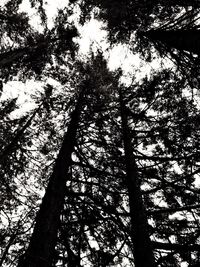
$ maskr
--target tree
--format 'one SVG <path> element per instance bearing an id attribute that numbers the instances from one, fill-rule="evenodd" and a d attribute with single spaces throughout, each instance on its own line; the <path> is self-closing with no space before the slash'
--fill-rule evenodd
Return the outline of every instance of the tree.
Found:
<path id="1" fill-rule="evenodd" d="M 150 240 L 148 227 L 146 213 L 144 206 L 140 189 L 140 183 L 138 179 L 138 173 L 136 164 L 131 147 L 131 140 L 126 113 L 123 97 L 121 89 L 119 93 L 122 124 L 123 136 L 125 157 L 126 171 L 126 175 L 128 191 L 129 198 L 130 212 L 132 228 L 131 235 L 133 243 L 134 249 L 134 257 L 136 266 L 146 266 L 147 262 L 149 266 L 155 266 Z"/>
<path id="2" fill-rule="evenodd" d="M 145 185 L 152 188 L 143 192 L 144 198 L 144 206 L 147 211 L 148 216 L 153 216 L 154 223 L 161 227 L 149 227 L 149 234 L 163 239 L 163 243 L 153 241 L 151 245 L 155 251 L 160 263 L 165 264 L 172 262 L 177 262 L 179 252 L 182 252 L 186 249 L 194 253 L 195 250 L 199 251 L 199 246 L 192 245 L 194 242 L 192 233 L 185 236 L 185 244 L 180 243 L 170 244 L 166 236 L 171 237 L 172 233 L 178 233 L 183 232 L 191 226 L 186 217 L 185 223 L 176 226 L 174 220 L 169 220 L 165 217 L 158 215 L 170 212 L 175 213 L 182 210 L 186 210 L 190 212 L 190 207 L 186 205 L 181 210 L 176 199 L 180 197 L 184 200 L 196 201 L 192 195 L 185 195 L 185 190 L 182 185 L 183 181 L 187 181 L 188 186 L 192 181 L 192 178 L 195 173 L 190 173 L 188 168 L 178 178 L 176 172 L 173 168 L 172 161 L 177 161 L 181 168 L 185 168 L 193 158 L 197 152 L 192 153 L 191 147 L 186 146 L 188 135 L 195 133 L 189 132 L 182 136 L 181 132 L 186 132 L 181 128 L 180 134 L 177 126 L 177 122 L 183 121 L 181 125 L 186 128 L 190 127 L 187 122 L 187 116 L 184 121 L 183 110 L 178 108 L 185 106 L 185 99 L 182 95 L 181 90 L 183 81 L 178 79 L 176 82 L 169 83 L 168 89 L 168 83 L 162 82 L 162 86 L 165 85 L 161 94 L 160 89 L 160 82 L 173 77 L 167 72 L 157 76 L 154 81 L 144 83 L 143 87 L 144 91 L 141 90 L 141 85 L 137 87 L 138 91 L 132 88 L 125 90 L 126 111 L 129 118 L 129 125 L 136 123 L 137 127 L 134 128 L 137 135 L 131 130 L 132 141 L 135 157 L 137 161 L 139 175 L 141 186 Z M 101 248 L 103 241 L 97 237 L 102 235 L 104 231 L 98 229 L 99 225 L 99 220 L 102 220 L 101 214 L 95 207 L 96 205 L 101 206 L 102 212 L 117 216 L 117 222 L 121 232 L 126 233 L 132 237 L 127 221 L 124 226 L 121 220 L 130 215 L 124 211 L 121 203 L 126 202 L 123 198 L 122 188 L 127 190 L 123 177 L 126 172 L 125 164 L 125 160 L 119 152 L 118 147 L 123 149 L 122 142 L 122 136 L 114 137 L 120 128 L 119 115 L 119 108 L 114 101 L 114 93 L 112 93 L 112 104 L 101 104 L 93 100 L 94 106 L 94 111 L 89 109 L 84 122 L 89 121 L 84 128 L 84 135 L 80 136 L 79 146 L 75 150 L 77 158 L 74 162 L 75 167 L 72 172 L 71 182 L 69 185 L 69 189 L 72 194 L 72 199 L 66 201 L 72 210 L 76 206 L 76 216 L 69 208 L 65 212 L 73 214 L 71 225 L 76 224 L 76 229 L 71 228 L 71 238 L 74 237 L 71 247 L 76 256 L 79 250 L 75 245 L 75 240 L 79 240 L 77 234 L 77 226 L 82 227 L 84 222 L 86 228 L 89 222 L 80 220 L 80 215 L 83 211 L 80 205 L 84 198 L 84 213 L 86 213 L 92 223 L 90 236 L 94 236 Z M 149 107 L 158 111 L 159 116 L 155 116 L 155 121 L 150 114 L 148 116 L 135 106 L 130 107 L 129 102 L 136 105 L 136 95 L 142 104 L 140 108 L 144 107 L 144 102 L 148 101 L 146 112 L 150 112 Z M 163 128 L 166 123 L 166 114 L 168 114 L 168 122 L 171 126 L 170 131 L 176 133 L 182 141 L 180 143 L 174 138 L 175 144 L 169 141 L 173 135 L 165 136 L 163 132 L 167 132 L 167 128 Z M 156 144 L 158 145 L 151 155 L 145 157 L 146 149 L 141 155 L 141 150 L 136 148 L 138 145 L 138 141 L 146 146 Z M 152 201 L 158 192 L 170 208 L 164 209 Z M 163 248 L 168 251 L 166 257 L 156 252 Z M 192 103 L 188 102 L 188 110 L 195 114 L 194 105 L 192 108 Z M 93 208 L 94 217 L 91 213 L 87 213 L 88 206 Z M 94 256 L 94 251 L 90 249 L 95 261 L 100 263 L 100 260 Z M 129 246 L 134 252 L 135 242 L 132 245 L 126 240 Z M 112 106 L 112 116 L 109 116 L 110 112 L 108 106 Z M 74 196 L 80 196 L 79 201 L 73 200 Z M 85 236 L 83 231 L 82 239 L 87 241 L 87 235 Z M 102 100 L 105 96 L 105 91 L 102 96 L 97 98 Z M 98 117 L 93 115 L 95 110 L 98 111 Z M 194 209 L 198 208 L 198 204 L 193 206 Z M 67 220 L 66 224 L 70 224 L 70 220 Z M 112 216 L 110 219 L 116 223 Z M 102 247 L 108 247 L 107 243 Z M 119 127 L 115 128 L 116 122 Z M 190 160 L 187 164 L 183 162 Z M 112 192 L 116 194 L 115 199 Z M 152 182 L 152 180 L 157 180 L 157 182 Z M 70 190 L 75 190 L 74 194 Z M 116 254 L 112 252 L 110 256 Z M 88 187 L 82 187 L 83 184 Z M 99 253 L 103 251 L 100 248 Z M 157 97 L 153 94 L 157 93 Z M 169 110 L 173 110 L 172 114 Z M 101 117 L 102 113 L 105 115 Z M 176 144 L 178 144 L 178 151 Z M 97 198 L 97 191 L 99 195 Z M 92 204 L 94 200 L 94 207 Z M 123 211 L 121 214 L 119 210 Z"/>
<path id="3" fill-rule="evenodd" d="M 153 40 L 157 40 L 164 43 L 169 47 L 173 47 L 181 51 L 188 51 L 192 53 L 199 54 L 199 42 L 198 44 L 199 36 L 199 30 L 180 30 L 168 31 L 160 30 L 156 30 L 154 31 L 149 31 L 149 32 L 145 34 L 148 38 Z"/>
<path id="4" fill-rule="evenodd" d="M 133 126 L 131 131 L 132 145 L 134 148 L 134 156 L 137 160 L 138 170 L 141 186 L 152 188 L 143 193 L 144 197 L 145 208 L 153 211 L 147 211 L 148 215 L 156 214 L 153 218 L 155 225 L 162 225 L 161 229 L 155 226 L 149 230 L 155 239 L 158 237 L 163 239 L 163 243 L 156 242 L 152 242 L 155 252 L 165 247 L 169 256 L 159 255 L 159 262 L 165 265 L 177 262 L 178 256 L 177 254 L 187 248 L 193 254 L 192 250 L 199 250 L 199 246 L 192 246 L 193 242 L 193 233 L 188 232 L 184 239 L 187 245 L 182 244 L 183 239 L 179 245 L 175 244 L 166 243 L 173 233 L 183 233 L 191 227 L 195 226 L 195 220 L 191 225 L 187 218 L 188 214 L 186 214 L 186 220 L 176 226 L 175 221 L 166 217 L 156 215 L 165 211 L 175 213 L 181 210 L 177 201 L 180 197 L 184 203 L 189 196 L 191 202 L 198 201 L 194 196 L 186 194 L 187 189 L 192 187 L 193 175 L 199 171 L 198 169 L 193 173 L 190 172 L 190 163 L 199 152 L 195 150 L 196 144 L 187 146 L 189 136 L 193 136 L 194 132 L 189 131 L 195 128 L 191 119 L 189 125 L 187 117 L 196 114 L 195 107 L 189 99 L 183 97 L 181 88 L 184 86 L 184 81 L 168 72 L 165 72 L 155 77 L 152 81 L 138 85 L 137 90 L 133 87 L 125 90 L 126 111 L 129 118 L 129 125 Z M 112 116 L 109 121 L 109 127 L 105 122 L 105 117 L 101 121 L 104 131 L 98 137 L 101 142 L 94 141 L 94 132 L 91 143 L 89 143 L 87 135 L 87 144 L 83 151 L 85 155 L 85 161 L 94 162 L 94 155 L 88 147 L 88 143 L 92 145 L 96 147 L 101 144 L 104 152 L 107 146 L 107 149 L 99 159 L 96 155 L 95 161 L 90 168 L 95 166 L 97 170 L 104 170 L 103 181 L 105 186 L 105 177 L 109 177 L 107 171 L 113 168 L 122 171 L 122 178 L 126 171 L 125 166 L 125 162 L 118 149 L 122 147 L 122 136 L 119 141 L 115 135 L 119 131 L 120 125 L 116 130 L 114 125 L 119 121 L 116 113 L 112 113 Z M 157 193 L 161 194 L 163 199 L 169 207 L 177 207 L 173 209 L 164 209 L 160 207 L 152 200 L 156 198 Z M 173 166 L 174 160 L 182 170 L 179 176 Z M 151 155 L 144 157 L 148 150 L 148 146 L 152 146 L 155 145 Z M 110 212 L 122 216 L 127 216 L 126 212 L 121 215 L 112 208 Z M 189 114 L 184 113 L 182 108 L 187 106 Z M 191 185 L 183 190 L 183 182 Z M 183 210 L 190 212 L 190 208 L 186 204 Z M 115 174 L 119 182 L 121 179 L 117 171 Z M 108 205 L 102 205 L 103 209 L 108 211 Z M 119 109 L 112 103 L 112 108 L 119 111 Z M 144 150 L 139 149 L 139 145 L 143 144 Z M 118 202 L 113 201 L 115 207 Z M 111 176 L 107 183 L 112 181 Z M 193 206 L 194 209 L 198 208 L 198 203 L 197 206 Z M 120 228 L 124 230 L 123 226 L 120 224 Z M 131 236 L 127 226 L 128 235 Z M 112 162 L 109 154 L 112 154 Z M 107 195 L 106 190 L 102 194 Z M 106 139 L 101 137 L 106 135 Z M 179 126 L 181 120 L 181 129 Z M 165 229 L 164 234 L 162 226 Z M 134 241 L 133 243 L 133 252 L 134 250 Z M 170 124 L 170 132 L 168 130 Z M 99 172 L 95 175 L 99 176 Z M 120 222 L 120 217 L 117 218 Z M 144 103 L 146 107 L 144 110 Z M 119 208 L 121 209 L 120 203 Z"/>
<path id="5" fill-rule="evenodd" d="M 90 95 L 94 87 L 93 82 L 98 83 L 99 81 L 95 81 L 90 73 L 90 69 L 86 67 L 86 70 L 83 69 L 85 75 L 89 77 L 88 79 L 81 81 L 78 91 L 79 95 L 77 99 L 77 103 L 71 115 L 71 119 L 60 150 L 52 173 L 49 179 L 48 185 L 38 213 L 36 217 L 36 224 L 26 253 L 23 258 L 21 258 L 18 266 L 51 266 L 53 260 L 54 250 L 56 245 L 57 233 L 59 228 L 61 212 L 65 196 L 67 195 L 66 188 L 66 184 L 69 178 L 68 177 L 70 169 L 72 152 L 74 151 L 74 146 L 76 142 L 76 137 L 81 114 L 81 111 L 89 106 Z"/>
<path id="6" fill-rule="evenodd" d="M 66 178 L 71 162 L 71 155 L 73 151 L 79 119 L 81 108 L 82 103 L 84 100 L 83 96 L 86 92 L 87 89 L 85 84 L 81 90 L 76 106 L 71 116 L 71 120 L 69 126 L 59 153 L 56 162 L 53 172 L 49 180 L 49 183 L 47 188 L 38 213 L 36 219 L 36 224 L 31 239 L 30 244 L 24 258 L 20 260 L 19 266 L 51 266 L 52 257 L 56 243 L 56 238 L 58 229 L 60 213 L 63 204 L 65 193 L 65 188 Z"/>
<path id="7" fill-rule="evenodd" d="M 173 252 L 168 254 L 165 260 L 160 254 L 158 263 L 167 266 L 171 262 L 177 261 L 177 251 L 185 259 L 189 260 L 189 256 L 192 252 L 187 256 L 181 252 L 181 244 L 184 251 L 184 244 L 192 244 L 196 243 L 194 236 L 196 220 L 192 220 L 191 225 L 188 219 L 188 212 L 194 213 L 198 216 L 198 196 L 192 193 L 188 195 L 186 187 L 191 191 L 193 187 L 194 175 L 200 171 L 194 167 L 195 155 L 198 155 L 197 143 L 193 142 L 189 145 L 188 141 L 194 134 L 195 131 L 198 136 L 198 127 L 194 126 L 194 122 L 198 117 L 198 113 L 192 99 L 183 95 L 181 91 L 184 85 L 184 81 L 173 75 L 172 83 L 168 79 L 172 78 L 170 73 L 164 72 L 154 76 L 153 80 L 146 82 L 138 87 L 138 91 L 134 90 L 127 90 L 126 94 L 128 98 L 126 106 L 129 110 L 129 125 L 132 125 L 132 145 L 134 148 L 134 155 L 139 166 L 138 170 L 140 179 L 142 185 L 150 189 L 143 192 L 145 207 L 149 210 L 148 215 L 153 214 L 151 218 L 154 222 L 151 229 L 152 237 L 156 238 L 159 237 L 166 243 L 170 240 L 172 233 L 179 233 L 174 239 L 179 241 L 180 248 L 175 249 L 176 242 L 167 248 Z M 162 200 L 172 209 L 164 209 L 155 202 L 156 196 L 160 195 Z M 182 220 L 176 213 L 181 207 L 180 200 L 185 211 L 181 214 Z M 187 201 L 197 204 L 192 212 L 187 205 Z M 153 243 L 154 251 L 158 251 L 161 246 L 157 243 Z M 149 150 L 148 146 L 152 146 L 151 155 L 146 155 Z M 168 212 L 174 214 L 175 219 L 168 217 Z M 143 113 L 138 109 L 137 104 L 142 107 Z M 179 175 L 177 172 L 178 165 L 181 171 Z M 139 149 L 138 143 L 144 147 Z M 136 102 L 136 96 L 141 100 Z M 177 165 L 175 169 L 173 160 Z M 188 230 L 193 228 L 193 233 Z M 191 172 L 190 163 L 193 167 Z M 143 100 L 147 105 L 142 104 Z M 160 218 L 156 216 L 160 213 Z M 189 251 L 189 245 L 186 250 Z M 188 184 L 185 188 L 184 184 Z M 175 256 L 173 260 L 173 253 Z"/>
<path id="8" fill-rule="evenodd" d="M 162 57 L 166 57 L 168 54 L 177 67 L 178 71 L 180 71 L 184 77 L 187 77 L 188 82 L 191 87 L 195 87 L 195 80 L 197 85 L 199 82 L 199 73 L 198 69 L 199 63 L 199 49 L 198 40 L 199 30 L 195 28 L 197 26 L 193 25 L 194 28 L 185 29 L 174 29 L 174 30 L 170 28 L 165 30 L 163 27 L 163 29 L 151 30 L 143 34 L 142 35 L 149 40 L 149 43 L 152 43 L 158 51 Z"/>
<path id="9" fill-rule="evenodd" d="M 60 10 L 55 19 L 54 27 L 50 30 L 44 26 L 44 30 L 41 34 L 35 30 L 29 25 L 28 18 L 24 13 L 18 13 L 18 4 L 16 5 L 9 1 L 4 9 L 1 10 L 1 17 L 3 25 L 1 35 L 4 41 L 1 46 L 0 53 L 0 64 L 1 78 L 7 81 L 13 76 L 20 75 L 22 79 L 26 79 L 34 74 L 39 80 L 47 64 L 53 64 L 53 58 L 60 61 L 62 57 L 67 54 L 73 57 L 77 48 L 72 39 L 79 35 L 75 26 L 67 21 L 68 17 L 68 11 Z M 13 42 L 12 46 L 10 46 L 9 42 Z"/>
<path id="10" fill-rule="evenodd" d="M 193 11 L 200 6 L 199 0 L 195 1 L 192 0 L 188 1 L 171 0 L 169 1 L 161 0 L 147 1 L 145 0 L 141 1 L 137 1 L 119 0 L 121 1 L 112 0 L 106 1 L 92 0 L 87 2 L 82 1 L 71 1 L 73 4 L 77 2 L 82 11 L 80 22 L 83 23 L 89 18 L 92 11 L 95 7 L 100 9 L 98 12 L 95 12 L 95 16 L 103 20 L 107 25 L 107 29 L 109 33 L 109 38 L 112 43 L 121 42 L 129 44 L 130 40 L 132 40 L 134 33 L 141 29 L 145 30 L 151 28 L 156 23 L 160 20 L 162 25 L 165 20 L 171 19 L 172 21 L 175 20 L 176 15 L 191 7 Z"/>
<path id="11" fill-rule="evenodd" d="M 47 123 L 41 127 L 39 116 L 43 119 L 45 113 L 50 120 L 49 107 L 53 108 L 52 105 L 51 93 L 47 95 L 47 89 L 44 95 L 39 101 L 38 108 L 29 114 L 18 119 L 10 119 L 10 113 L 17 108 L 16 103 L 16 99 L 2 103 L 2 125 L 5 125 L 2 130 L 2 143 L 1 162 L 2 168 L 1 170 L 3 179 L 2 184 L 2 200 L 1 204 L 3 208 L 3 216 L 5 216 L 9 224 L 7 236 L 2 237 L 3 248 L 5 246 L 1 260 L 2 264 L 11 261 L 7 255 L 9 251 L 13 252 L 12 258 L 15 252 L 12 247 L 17 244 L 18 250 L 25 245 L 21 239 L 25 233 L 24 243 L 29 237 L 27 233 L 30 228 L 30 220 L 33 220 L 33 211 L 28 213 L 29 214 L 24 221 L 24 226 L 22 223 L 23 220 L 19 219 L 19 225 L 26 230 L 15 231 L 16 223 L 12 221 L 14 216 L 18 216 L 19 209 L 24 210 L 34 208 L 34 203 L 37 199 L 36 194 L 32 193 L 28 198 L 26 185 L 30 182 L 27 177 L 28 169 L 33 167 L 33 161 L 37 162 L 37 153 L 32 152 L 38 145 L 42 145 L 40 140 L 42 132 L 48 132 Z M 72 43 L 72 38 L 78 34 L 75 28 L 69 30 L 59 26 L 61 16 L 63 21 L 64 16 L 60 15 L 60 18 L 57 18 L 57 23 L 52 31 L 44 36 L 33 31 L 28 23 L 28 19 L 25 16 L 17 13 L 18 4 L 14 5 L 10 1 L 6 6 L 7 9 L 3 10 L 1 18 L 5 22 L 4 26 L 8 33 L 8 37 L 12 31 L 12 40 L 16 46 L 20 45 L 22 48 L 15 48 L 8 52 L 9 47 L 2 47 L 3 52 L 1 55 L 1 73 L 2 77 L 5 81 L 14 75 L 24 72 L 23 77 L 27 79 L 28 76 L 26 70 L 37 73 L 38 69 L 41 79 L 41 72 L 45 67 L 51 56 L 49 46 L 54 47 L 54 56 L 61 59 L 63 54 L 62 45 L 73 53 L 75 48 Z M 25 34 L 22 34 L 21 38 L 15 37 L 15 30 L 20 30 L 22 26 L 26 28 Z M 52 43 L 48 43 L 49 34 L 53 35 Z M 41 49 L 43 50 L 46 58 L 42 58 Z M 26 173 L 24 179 L 21 177 L 22 173 Z M 16 190 L 19 185 L 24 189 Z M 40 141 L 35 144 L 35 137 Z M 19 253 L 14 260 L 15 264 L 19 255 Z M 46 144 L 44 144 L 42 152 L 45 154 L 44 148 Z M 35 124 L 37 120 L 37 129 L 34 128 Z M 27 203 L 23 203 L 24 198 L 26 198 Z M 7 10 L 13 12 L 14 14 L 7 12 Z M 10 234 L 10 240 L 7 239 Z M 34 169 L 37 169 L 36 164 Z"/>

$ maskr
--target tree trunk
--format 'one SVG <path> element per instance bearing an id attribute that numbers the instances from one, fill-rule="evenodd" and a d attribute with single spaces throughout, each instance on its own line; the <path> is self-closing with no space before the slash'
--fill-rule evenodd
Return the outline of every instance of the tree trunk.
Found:
<path id="1" fill-rule="evenodd" d="M 148 230 L 148 225 L 147 218 L 142 198 L 136 163 L 134 158 L 132 149 L 130 133 L 128 127 L 127 117 L 124 104 L 121 89 L 119 95 L 120 100 L 120 104 L 122 124 L 122 130 L 124 146 L 126 167 L 126 175 L 127 183 L 129 198 L 130 211 L 131 223 L 131 236 L 133 244 L 133 252 L 135 263 L 135 267 L 155 267 L 153 252 L 149 235 Z"/>
<path id="2" fill-rule="evenodd" d="M 200 1 L 198 0 L 155 0 L 155 2 L 158 2 L 156 3 L 162 6 L 178 6 L 187 7 L 191 6 L 196 7 L 200 7 Z M 148 1 L 151 2 L 150 0 Z"/>
<path id="3" fill-rule="evenodd" d="M 23 57 L 26 55 L 30 55 L 38 49 L 42 49 L 41 50 L 46 48 L 48 44 L 47 41 L 46 41 L 39 43 L 34 46 L 18 48 L 12 50 L 7 52 L 4 52 L 0 54 L 0 68 L 8 65 L 18 61 L 19 60 L 23 60 Z"/>
<path id="4" fill-rule="evenodd" d="M 190 251 L 196 252 L 200 252 L 200 245 L 198 244 L 188 244 L 172 243 L 167 243 L 157 242 L 153 241 L 152 243 L 153 247 L 157 249 L 164 250 L 180 252 L 186 252 L 186 253 Z"/>
<path id="5" fill-rule="evenodd" d="M 48 38 L 49 37 L 44 38 L 36 43 L 31 45 L 22 47 L 20 48 L 16 48 L 14 49 L 0 54 L 0 68 L 8 65 L 14 62 L 20 60 L 18 61 L 23 60 L 23 57 L 27 55 L 31 55 L 37 51 L 38 50 L 42 51 L 46 49 L 50 44 L 55 43 L 58 41 L 67 43 L 66 49 L 70 50 L 71 49 L 71 45 L 70 43 L 74 37 L 77 37 L 78 35 L 76 28 L 72 28 L 67 30 L 61 34 L 60 33 L 58 37 Z"/>
<path id="6" fill-rule="evenodd" d="M 164 6 L 173 6 L 188 7 L 192 6 L 193 7 L 200 7 L 200 0 L 141 0 L 135 0 L 136 6 L 139 7 L 153 7 L 157 5 Z"/>
<path id="7" fill-rule="evenodd" d="M 60 221 L 60 215 L 63 205 L 66 192 L 66 182 L 69 169 L 71 165 L 71 155 L 73 151 L 74 147 L 80 114 L 84 95 L 83 94 L 83 88 L 80 94 L 75 108 L 71 116 L 71 120 L 66 134 L 65 135 L 63 143 L 60 150 L 51 176 L 43 199 L 38 213 L 36 217 L 36 222 L 29 246 L 24 256 L 19 262 L 18 267 L 48 267 L 52 266 L 52 262 L 56 244 L 57 238 L 57 234 Z"/>
<path id="8" fill-rule="evenodd" d="M 187 51 L 192 52 L 198 54 L 200 54 L 200 30 L 174 30 L 170 31 L 160 30 L 152 30 L 145 33 L 143 35 L 152 40 L 159 41 L 166 45 L 168 47 L 172 48 L 176 48 L 182 51 Z"/>

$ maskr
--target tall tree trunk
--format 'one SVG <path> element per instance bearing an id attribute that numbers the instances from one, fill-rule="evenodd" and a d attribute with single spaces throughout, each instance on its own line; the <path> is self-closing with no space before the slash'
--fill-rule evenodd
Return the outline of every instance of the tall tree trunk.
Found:
<path id="1" fill-rule="evenodd" d="M 76 135 L 80 116 L 81 108 L 83 104 L 84 99 L 84 95 L 83 88 L 80 94 L 75 108 L 71 115 L 71 119 L 60 150 L 51 176 L 43 199 L 38 213 L 36 217 L 36 222 L 29 246 L 24 256 L 19 262 L 18 267 L 48 267 L 52 266 L 52 262 L 56 244 L 57 238 L 57 234 L 60 221 L 60 215 L 64 202 L 66 191 L 66 182 L 69 169 L 71 165 L 71 155 L 73 151 L 76 139 Z"/>
<path id="2" fill-rule="evenodd" d="M 128 128 L 128 124 L 126 112 L 122 94 L 121 89 L 120 90 L 119 95 L 121 114 L 122 126 L 122 130 L 124 146 L 126 167 L 126 179 L 128 190 L 130 210 L 131 222 L 131 235 L 133 246 L 133 251 L 135 263 L 135 267 L 155 267 L 155 263 L 153 255 L 153 252 L 149 235 L 148 230 L 148 225 L 147 218 L 142 198 L 140 187 L 140 183 L 138 177 L 138 173 L 136 163 L 133 154 L 131 142 L 130 132 Z"/>
<path id="3" fill-rule="evenodd" d="M 198 54 L 200 54 L 200 30 L 172 30 L 168 31 L 162 30 L 152 30 L 145 33 L 143 35 L 152 40 L 159 41 L 166 45 L 168 47 L 172 48 L 176 48 L 182 51 L 184 50 L 192 52 Z"/>

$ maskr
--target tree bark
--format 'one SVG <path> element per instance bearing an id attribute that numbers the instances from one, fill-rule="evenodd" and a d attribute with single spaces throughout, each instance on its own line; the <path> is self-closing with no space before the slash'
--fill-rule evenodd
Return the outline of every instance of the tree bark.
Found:
<path id="1" fill-rule="evenodd" d="M 124 146 L 126 167 L 126 178 L 128 190 L 129 198 L 130 211 L 131 223 L 131 235 L 133 246 L 133 253 L 135 261 L 135 267 L 155 267 L 155 263 L 150 239 L 148 231 L 148 225 L 146 213 L 143 202 L 142 197 L 138 175 L 136 163 L 133 154 L 130 133 L 128 128 L 128 124 L 126 112 L 122 94 L 120 89 L 119 95 L 121 114 L 122 126 L 122 130 Z"/>
<path id="2" fill-rule="evenodd" d="M 200 245 L 198 244 L 184 244 L 170 243 L 154 242 L 153 240 L 152 244 L 155 249 L 173 251 L 183 252 L 194 251 L 194 252 L 196 251 L 200 252 Z"/>
<path id="3" fill-rule="evenodd" d="M 200 7 L 200 0 L 141 0 L 135 0 L 135 6 L 138 7 L 153 7 L 157 5 L 164 6 L 162 7 L 168 6 L 172 6 L 189 7 Z"/>
<path id="4" fill-rule="evenodd" d="M 43 199 L 38 213 L 36 217 L 36 221 L 33 233 L 30 241 L 29 246 L 24 256 L 19 262 L 18 267 L 48 267 L 52 266 L 52 262 L 56 244 L 57 238 L 57 234 L 60 221 L 60 216 L 61 210 L 63 206 L 66 192 L 66 182 L 69 169 L 71 165 L 71 155 L 73 151 L 74 147 L 81 109 L 84 96 L 83 89 L 81 90 L 76 106 L 71 116 L 71 120 L 64 138 L 64 140 L 56 160 L 52 175 L 51 176 Z"/>
<path id="5" fill-rule="evenodd" d="M 188 6 L 199 7 L 200 5 L 200 1 L 198 0 L 155 0 L 155 2 L 158 2 L 156 3 L 162 6 L 175 6 L 190 7 Z"/>
<path id="6" fill-rule="evenodd" d="M 179 207 L 167 208 L 162 208 L 149 211 L 147 213 L 152 215 L 153 213 L 153 215 L 158 214 L 169 213 L 173 213 L 181 211 L 190 211 L 194 209 L 198 209 L 200 208 L 200 204 L 195 204 L 197 205 L 191 205 Z"/>
<path id="7" fill-rule="evenodd" d="M 175 48 L 182 51 L 187 51 L 192 52 L 198 54 L 200 54 L 200 30 L 172 30 L 168 31 L 162 30 L 151 30 L 144 34 L 149 39 L 162 42 L 167 47 L 171 48 Z"/>
<path id="8" fill-rule="evenodd" d="M 26 55 L 31 55 L 31 53 L 35 52 L 36 49 L 45 49 L 45 46 L 46 48 L 48 44 L 47 41 L 46 41 L 39 43 L 34 46 L 18 48 L 14 49 L 10 51 L 1 53 L 0 56 L 0 68 L 3 67 L 8 66 L 8 65 L 13 63 L 19 60 L 23 60 L 23 57 Z"/>

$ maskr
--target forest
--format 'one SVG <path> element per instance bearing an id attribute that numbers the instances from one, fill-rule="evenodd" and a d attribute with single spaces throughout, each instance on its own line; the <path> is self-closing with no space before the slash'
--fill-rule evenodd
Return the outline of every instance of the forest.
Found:
<path id="1" fill-rule="evenodd" d="M 47 7 L 52 0 L 4 0 L 0 7 L 0 36 L 1 40 L 0 53 L 0 192 L 0 267 L 175 267 L 200 267 L 200 81 L 200 0 L 62 0 L 53 0 L 58 4 L 51 24 Z M 92 35 L 97 35 L 104 30 L 106 46 L 92 41 L 86 54 L 81 53 L 80 48 L 83 43 L 83 28 L 92 21 L 102 27 Z M 109 61 L 112 50 L 121 47 L 128 51 L 129 65 L 125 68 L 119 54 L 113 59 L 117 67 L 111 68 Z M 136 56 L 138 60 L 129 61 Z"/>

